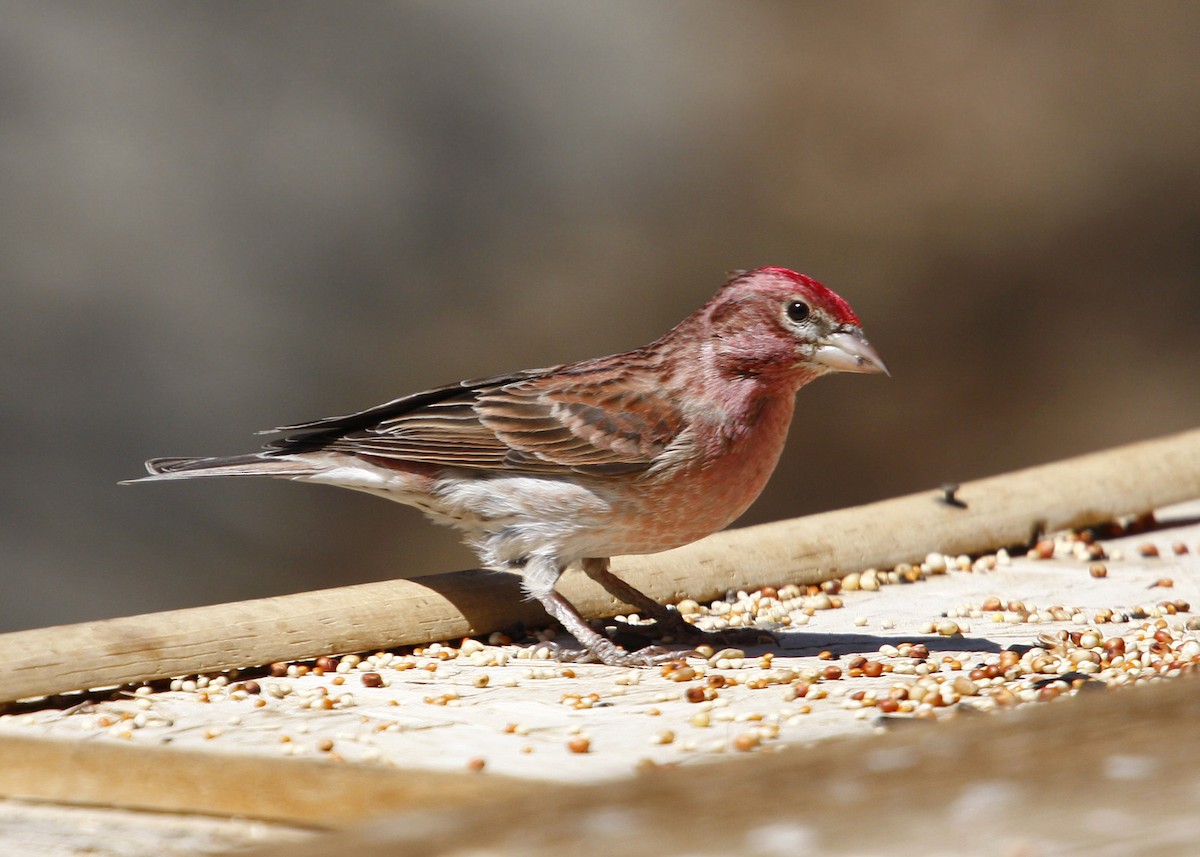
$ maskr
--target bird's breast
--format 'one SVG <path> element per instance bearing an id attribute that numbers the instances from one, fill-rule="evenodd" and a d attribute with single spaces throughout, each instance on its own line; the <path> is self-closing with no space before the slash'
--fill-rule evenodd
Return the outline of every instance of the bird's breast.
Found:
<path id="1" fill-rule="evenodd" d="M 792 415 L 794 398 L 766 401 L 744 420 L 730 425 L 695 426 L 695 447 L 690 456 L 682 456 L 675 465 L 644 477 L 635 503 L 638 525 L 627 528 L 622 553 L 651 553 L 684 545 L 722 529 L 742 515 L 759 495 L 773 472 L 784 447 Z"/>

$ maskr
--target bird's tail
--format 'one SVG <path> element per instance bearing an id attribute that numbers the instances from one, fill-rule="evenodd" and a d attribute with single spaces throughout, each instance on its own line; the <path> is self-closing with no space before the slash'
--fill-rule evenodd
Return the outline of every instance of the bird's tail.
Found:
<path id="1" fill-rule="evenodd" d="M 183 457 L 157 458 L 146 461 L 145 466 L 151 475 L 136 479 L 126 480 L 120 484 L 128 484 L 138 482 L 220 476 L 258 476 L 292 478 L 312 475 L 320 470 L 311 464 L 294 458 L 263 453 L 255 453 L 230 457 Z"/>

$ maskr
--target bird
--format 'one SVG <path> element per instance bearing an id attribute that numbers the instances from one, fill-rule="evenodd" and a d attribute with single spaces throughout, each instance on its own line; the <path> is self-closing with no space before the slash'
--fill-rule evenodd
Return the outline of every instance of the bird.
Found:
<path id="1" fill-rule="evenodd" d="M 780 266 L 733 271 L 711 299 L 661 337 L 633 350 L 600 358 L 458 382 L 405 396 L 355 413 L 277 427 L 258 434 L 279 434 L 258 452 L 228 457 L 150 458 L 140 482 L 212 477 L 268 477 L 354 489 L 415 507 L 435 522 L 457 528 L 487 570 L 519 572 L 526 597 L 537 600 L 582 646 L 576 658 L 620 666 L 654 666 L 680 654 L 655 645 L 629 650 L 592 628 L 555 586 L 572 563 L 618 598 L 674 631 L 704 633 L 610 571 L 610 557 L 654 553 L 685 545 L 720 530 L 742 515 L 764 488 L 784 449 L 798 390 L 820 376 L 836 372 L 890 374 L 864 335 L 859 317 L 844 299 L 811 277 Z"/>

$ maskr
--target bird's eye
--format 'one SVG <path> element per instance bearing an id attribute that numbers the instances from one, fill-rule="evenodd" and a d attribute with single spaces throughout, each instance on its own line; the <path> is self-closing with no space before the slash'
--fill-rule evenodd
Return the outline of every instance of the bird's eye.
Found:
<path id="1" fill-rule="evenodd" d="M 787 304 L 786 311 L 788 318 L 793 322 L 797 323 L 802 322 L 808 318 L 810 314 L 810 307 L 804 301 L 794 300 Z"/>

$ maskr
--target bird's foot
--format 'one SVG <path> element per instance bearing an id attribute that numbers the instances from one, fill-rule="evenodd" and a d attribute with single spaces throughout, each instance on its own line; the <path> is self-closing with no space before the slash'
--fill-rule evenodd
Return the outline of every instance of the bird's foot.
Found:
<path id="1" fill-rule="evenodd" d="M 590 646 L 578 649 L 570 649 L 553 644 L 555 658 L 561 662 L 580 663 L 599 663 L 610 666 L 633 667 L 654 667 L 676 660 L 683 660 L 689 657 L 700 658 L 701 654 L 693 650 L 668 648 L 661 646 L 649 646 L 634 650 L 628 650 L 607 639 L 602 638 Z"/>

